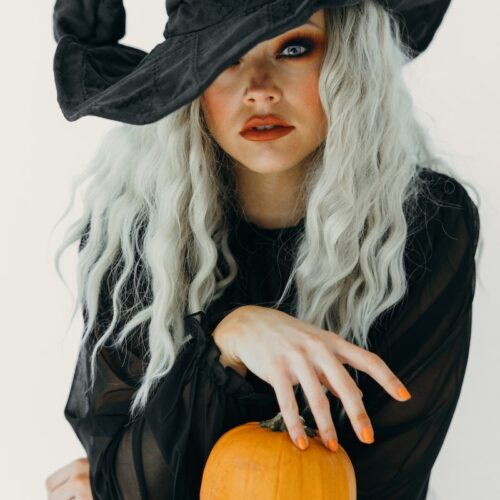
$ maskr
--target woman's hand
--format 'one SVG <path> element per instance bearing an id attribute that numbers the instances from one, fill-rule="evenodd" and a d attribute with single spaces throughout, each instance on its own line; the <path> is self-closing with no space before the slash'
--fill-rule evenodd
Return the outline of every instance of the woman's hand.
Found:
<path id="1" fill-rule="evenodd" d="M 93 500 L 90 486 L 89 469 L 89 464 L 87 458 L 79 458 L 52 473 L 46 480 L 46 487 L 48 494 L 48 500 L 67 500 L 71 499 L 78 500 Z"/>
<path id="2" fill-rule="evenodd" d="M 403 384 L 379 356 L 356 345 L 329 331 L 321 329 L 278 310 L 249 304 L 236 309 L 223 318 L 214 331 L 217 336 L 217 343 L 224 346 L 224 355 L 230 360 L 230 365 L 244 365 L 256 375 L 273 386 L 283 418 L 292 440 L 300 447 L 300 438 L 307 447 L 308 440 L 299 417 L 299 409 L 292 386 L 300 383 L 308 401 L 324 445 L 330 449 L 335 449 L 335 444 L 328 446 L 330 440 L 338 441 L 330 410 L 329 401 L 323 390 L 321 383 L 342 401 L 353 428 L 360 440 L 366 443 L 373 443 L 373 428 L 362 401 L 362 393 L 343 365 L 347 364 L 370 375 L 393 397 L 399 401 L 407 401 L 404 396 L 398 393 Z"/>

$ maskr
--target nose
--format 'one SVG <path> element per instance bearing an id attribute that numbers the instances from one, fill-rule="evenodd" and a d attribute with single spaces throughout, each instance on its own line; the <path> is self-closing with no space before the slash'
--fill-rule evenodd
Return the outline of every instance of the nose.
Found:
<path id="1" fill-rule="evenodd" d="M 241 60 L 242 67 L 240 68 L 243 81 L 247 85 L 244 97 L 244 103 L 248 105 L 263 104 L 268 104 L 278 102 L 281 98 L 281 89 L 276 83 L 276 75 L 273 63 L 269 58 L 268 53 L 264 49 L 262 54 L 258 52 L 259 46 L 245 55 Z M 253 51 L 256 51 L 254 55 Z"/>
<path id="2" fill-rule="evenodd" d="M 281 98 L 281 92 L 275 85 L 271 80 L 266 80 L 268 81 L 257 84 L 252 83 L 248 88 L 244 96 L 244 103 L 248 105 L 253 105 L 261 103 L 264 104 L 269 104 L 278 102 Z"/>

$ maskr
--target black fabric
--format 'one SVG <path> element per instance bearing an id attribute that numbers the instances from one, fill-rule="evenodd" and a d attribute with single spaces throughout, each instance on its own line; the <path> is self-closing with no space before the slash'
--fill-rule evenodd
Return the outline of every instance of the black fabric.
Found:
<path id="1" fill-rule="evenodd" d="M 270 418 L 279 411 L 273 388 L 250 372 L 244 377 L 219 362 L 220 351 L 210 335 L 221 318 L 236 306 L 252 303 L 267 306 L 277 298 L 285 284 L 293 254 L 295 238 L 303 228 L 303 220 L 296 226 L 281 230 L 262 228 L 241 219 L 235 225 L 231 244 L 242 273 L 221 298 L 205 311 L 186 316 L 185 325 L 193 337 L 178 357 L 172 371 L 162 379 L 142 418 L 129 422 L 128 407 L 144 365 L 139 342 L 119 351 L 107 347 L 99 354 L 97 383 L 93 391 L 84 393 L 89 381 L 89 347 L 80 351 L 64 414 L 87 451 L 91 470 L 91 487 L 95 499 L 196 500 L 198 496 L 204 464 L 215 442 L 226 430 L 249 421 Z M 439 200 L 438 204 L 422 199 L 419 222 L 408 239 L 405 260 L 410 289 L 404 299 L 380 316 L 369 333 L 373 349 L 401 379 L 412 394 L 412 400 L 403 403 L 395 400 L 369 376 L 359 370 L 359 386 L 364 395 L 363 400 L 374 427 L 375 441 L 372 445 L 363 444 L 355 434 L 339 400 L 328 392 L 332 414 L 340 442 L 349 455 L 355 468 L 359 500 L 425 500 L 431 470 L 441 448 L 458 402 L 468 358 L 475 284 L 475 255 L 479 233 L 479 218 L 477 208 L 461 184 L 448 176 L 424 170 L 429 192 Z M 110 288 L 101 293 L 101 324 L 94 332 L 96 339 L 110 317 Z M 306 424 L 316 427 L 310 412 L 305 412 Z M 281 309 L 289 313 L 290 300 Z M 304 400 L 299 398 L 299 408 L 304 409 Z"/>
<path id="2" fill-rule="evenodd" d="M 163 34 L 165 39 L 148 52 L 118 42 L 125 35 L 126 15 L 122 0 L 57 0 L 54 5 L 52 30 L 57 46 L 54 54 L 53 67 L 58 103 L 65 118 L 71 122 L 87 115 L 92 115 L 137 125 L 155 122 L 201 95 L 210 84 L 232 61 L 239 59 L 255 45 L 303 24 L 319 9 L 343 7 L 357 4 L 361 0 L 246 0 L 242 2 L 227 0 L 166 0 L 168 18 Z M 408 49 L 410 59 L 414 59 L 427 48 L 441 24 L 451 0 L 378 0 L 385 8 L 393 13 L 400 28 L 402 42 Z"/>

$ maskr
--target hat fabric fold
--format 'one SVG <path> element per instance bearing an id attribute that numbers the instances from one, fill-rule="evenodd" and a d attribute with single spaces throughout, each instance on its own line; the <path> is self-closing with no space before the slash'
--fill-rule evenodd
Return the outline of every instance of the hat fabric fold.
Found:
<path id="1" fill-rule="evenodd" d="M 64 34 L 73 34 L 82 42 L 90 44 L 111 44 L 116 42 L 125 35 L 126 15 L 122 0 L 57 0 L 54 7 L 53 16 L 53 33 L 57 42 Z"/>
<path id="2" fill-rule="evenodd" d="M 165 0 L 168 18 L 163 35 L 165 39 L 148 52 L 118 42 L 125 34 L 126 18 L 122 0 L 56 0 L 53 16 L 53 32 L 57 45 L 54 56 L 54 75 L 59 105 L 67 121 L 74 121 L 83 116 L 92 115 L 137 125 L 155 122 L 199 96 L 223 70 L 257 44 L 303 24 L 320 8 L 341 7 L 357 4 L 360 0 L 215 0 Z M 428 47 L 448 8 L 451 0 L 376 0 L 393 13 L 401 27 L 403 41 L 411 50 L 412 59 L 416 57 Z"/>

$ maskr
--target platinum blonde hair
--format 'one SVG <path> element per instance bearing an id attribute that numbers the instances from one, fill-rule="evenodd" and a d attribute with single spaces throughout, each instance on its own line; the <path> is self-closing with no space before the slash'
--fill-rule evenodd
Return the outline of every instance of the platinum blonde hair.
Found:
<path id="1" fill-rule="evenodd" d="M 407 285 L 403 258 L 408 229 L 404 208 L 410 209 L 423 187 L 418 175 L 418 165 L 458 178 L 446 162 L 436 156 L 427 133 L 414 116 L 411 97 L 402 78 L 402 68 L 409 59 L 408 49 L 402 44 L 396 22 L 388 11 L 372 0 L 352 6 L 325 10 L 327 45 L 319 81 L 319 94 L 328 122 L 328 132 L 323 144 L 306 159 L 310 165 L 303 191 L 306 209 L 304 234 L 300 238 L 295 262 L 284 292 L 274 307 L 279 307 L 294 279 L 296 284 L 296 318 L 331 331 L 368 350 L 368 331 L 375 318 L 406 295 Z M 107 133 L 90 164 L 73 183 L 70 207 L 81 184 L 89 180 L 83 199 L 83 215 L 69 227 L 54 259 L 60 276 L 59 260 L 66 247 L 81 239 L 90 221 L 90 230 L 78 257 L 78 292 L 73 317 L 81 301 L 87 321 L 81 342 L 85 344 L 96 325 L 100 290 L 107 271 L 121 269 L 112 292 L 112 320 L 93 347 L 91 359 L 92 385 L 95 380 L 95 361 L 98 350 L 109 341 L 120 347 L 149 323 L 146 336 L 149 361 L 129 408 L 133 417 L 145 408 L 150 393 L 171 369 L 182 345 L 192 338 L 184 332 L 184 316 L 204 309 L 222 295 L 224 288 L 234 280 L 239 270 L 228 245 L 228 227 L 223 204 L 235 199 L 230 160 L 215 142 L 207 129 L 199 98 L 152 124 L 137 126 L 123 123 Z M 132 308 L 122 312 L 124 285 L 141 265 L 147 286 L 143 290 L 135 282 Z M 223 277 L 217 266 L 218 248 L 226 261 L 229 273 Z M 116 327 L 127 317 L 122 329 Z"/>

